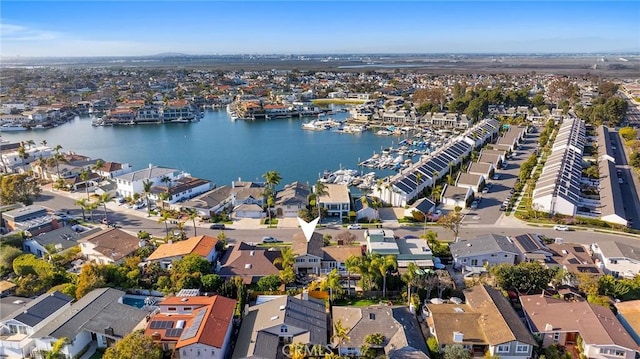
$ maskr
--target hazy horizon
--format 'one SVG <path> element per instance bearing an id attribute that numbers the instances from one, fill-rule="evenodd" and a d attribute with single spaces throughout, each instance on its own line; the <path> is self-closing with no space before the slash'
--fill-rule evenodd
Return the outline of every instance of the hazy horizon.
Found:
<path id="1" fill-rule="evenodd" d="M 571 1 L 567 2 L 489 1 L 414 1 L 410 2 L 360 1 L 351 2 L 281 1 L 236 2 L 214 1 L 177 2 L 171 1 L 68 1 L 3 1 L 0 26 L 0 43 L 3 58 L 64 57 L 143 57 L 166 53 L 180 53 L 191 56 L 238 55 L 317 55 L 321 54 L 354 55 L 387 54 L 399 55 L 422 54 L 569 54 L 640 53 L 640 1 Z"/>

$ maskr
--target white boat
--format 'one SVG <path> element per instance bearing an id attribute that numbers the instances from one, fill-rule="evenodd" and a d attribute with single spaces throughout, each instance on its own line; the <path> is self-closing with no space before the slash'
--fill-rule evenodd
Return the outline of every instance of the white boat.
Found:
<path id="1" fill-rule="evenodd" d="M 389 136 L 393 134 L 391 131 L 385 130 L 380 130 L 375 133 L 376 135 L 385 136 Z"/>
<path id="2" fill-rule="evenodd" d="M 305 123 L 302 125 L 302 129 L 307 130 L 318 131 L 322 131 L 327 129 L 327 126 L 323 123 L 321 123 L 325 121 L 310 121 L 312 122 Z"/>
<path id="3" fill-rule="evenodd" d="M 27 130 L 27 128 L 21 125 L 17 124 L 6 124 L 1 126 L 0 127 L 0 132 L 8 132 L 23 131 Z"/>

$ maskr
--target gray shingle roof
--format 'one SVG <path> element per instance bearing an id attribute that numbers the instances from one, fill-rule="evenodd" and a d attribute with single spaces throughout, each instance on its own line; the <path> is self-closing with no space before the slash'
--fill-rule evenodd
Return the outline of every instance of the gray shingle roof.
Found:
<path id="1" fill-rule="evenodd" d="M 103 334 L 106 328 L 113 328 L 115 337 L 123 337 L 131 332 L 149 313 L 131 306 L 119 303 L 118 300 L 126 293 L 112 288 L 100 288 L 92 291 L 73 304 L 49 323 L 33 334 L 33 338 L 46 337 L 63 338 L 61 337 L 73 338 L 84 330 Z"/>
<path id="2" fill-rule="evenodd" d="M 73 299 L 58 291 L 54 291 L 54 292 L 41 295 L 33 301 L 31 302 L 24 308 L 19 309 L 8 317 L 6 319 L 14 319 L 28 326 L 33 327 L 37 325 L 54 313 L 72 301 Z"/>
<path id="3" fill-rule="evenodd" d="M 449 244 L 451 252 L 454 257 L 462 257 L 473 256 L 503 252 L 507 252 L 515 254 L 519 253 L 517 248 L 507 237 L 496 234 L 486 234 L 478 236 L 472 240 L 466 240 Z"/>

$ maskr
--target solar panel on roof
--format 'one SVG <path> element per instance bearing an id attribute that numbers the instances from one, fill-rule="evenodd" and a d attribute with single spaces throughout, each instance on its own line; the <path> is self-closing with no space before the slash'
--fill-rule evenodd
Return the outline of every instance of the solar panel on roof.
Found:
<path id="1" fill-rule="evenodd" d="M 190 326 L 185 330 L 180 338 L 182 340 L 186 340 L 195 337 L 207 311 L 207 310 L 203 309 L 199 311 L 198 311 L 193 320 L 191 326 Z"/>
<path id="2" fill-rule="evenodd" d="M 174 323 L 171 321 L 152 321 L 150 324 L 150 329 L 167 329 L 172 328 Z"/>
<path id="3" fill-rule="evenodd" d="M 171 328 L 173 329 L 168 329 L 165 334 L 165 337 L 171 338 L 172 337 L 180 337 L 183 331 L 183 328 Z"/>

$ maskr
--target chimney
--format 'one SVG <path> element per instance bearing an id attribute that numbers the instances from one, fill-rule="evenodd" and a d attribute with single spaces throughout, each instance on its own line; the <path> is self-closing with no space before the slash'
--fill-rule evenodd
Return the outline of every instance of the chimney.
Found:
<path id="1" fill-rule="evenodd" d="M 105 335 L 114 336 L 114 329 L 111 327 L 106 327 L 104 331 Z"/>
<path id="2" fill-rule="evenodd" d="M 462 343 L 463 341 L 463 333 L 461 332 L 456 332 L 458 331 L 454 332 L 453 333 L 453 341 L 457 343 Z"/>
<path id="3" fill-rule="evenodd" d="M 309 295 L 308 290 L 304 290 L 302 293 L 302 300 L 307 300 L 308 302 L 309 298 Z"/>
<path id="4" fill-rule="evenodd" d="M 548 332 L 553 331 L 553 326 L 551 324 L 547 323 L 546 322 L 545 328 L 545 332 Z"/>

